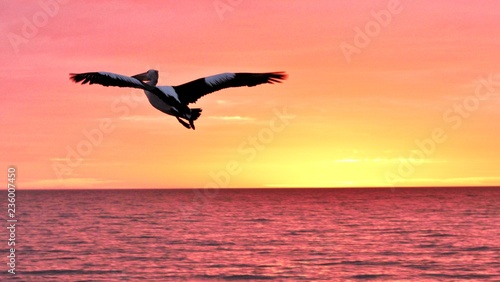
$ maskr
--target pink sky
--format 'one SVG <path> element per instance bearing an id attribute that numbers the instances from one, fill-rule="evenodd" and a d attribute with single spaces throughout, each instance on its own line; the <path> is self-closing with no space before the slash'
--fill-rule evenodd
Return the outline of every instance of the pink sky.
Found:
<path id="1" fill-rule="evenodd" d="M 28 2 L 9 1 L 3 4 L 1 29 L 4 39 L 0 45 L 1 71 L 0 125 L 3 131 L 0 146 L 2 166 L 17 165 L 19 187 L 28 188 L 277 187 L 309 187 L 451 185 L 500 185 L 499 137 L 500 41 L 497 35 L 500 5 L 498 1 L 408 1 L 224 1 L 66 1 L 45 0 Z M 205 97 L 195 105 L 204 109 L 195 131 L 185 130 L 176 120 L 153 109 L 139 90 L 72 84 L 68 78 L 69 72 L 108 71 L 132 76 L 150 68 L 160 70 L 160 85 L 175 85 L 201 77 L 228 71 L 262 72 L 286 70 L 291 77 L 284 84 L 225 90 Z M 437 128 L 446 136 L 428 152 L 417 145 L 426 143 Z M 367 44 L 356 47 L 357 29 L 365 30 L 374 28 Z M 269 123 L 276 119 L 285 120 L 283 130 L 270 132 Z M 359 50 L 346 57 L 341 48 L 343 43 Z M 390 15 L 383 26 L 375 21 L 374 14 Z M 482 100 L 476 97 L 476 89 L 483 91 Z M 480 86 L 479 79 L 486 79 L 488 86 Z M 99 126 L 107 122 L 107 131 Z M 80 148 L 76 159 L 72 153 Z"/>

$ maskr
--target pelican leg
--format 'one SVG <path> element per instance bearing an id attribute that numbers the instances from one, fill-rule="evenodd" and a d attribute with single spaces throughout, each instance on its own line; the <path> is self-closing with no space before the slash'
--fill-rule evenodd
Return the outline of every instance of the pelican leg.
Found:
<path id="1" fill-rule="evenodd" d="M 191 128 L 189 124 L 182 120 L 178 117 L 176 115 L 177 120 L 185 127 L 188 129 L 189 129 Z"/>
<path id="2" fill-rule="evenodd" d="M 189 122 L 190 125 L 193 130 L 195 130 L 194 120 L 190 119 Z"/>

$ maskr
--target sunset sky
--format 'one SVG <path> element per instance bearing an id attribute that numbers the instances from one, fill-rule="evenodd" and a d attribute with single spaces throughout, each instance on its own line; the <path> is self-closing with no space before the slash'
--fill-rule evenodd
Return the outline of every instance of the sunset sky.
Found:
<path id="1" fill-rule="evenodd" d="M 19 188 L 159 188 L 436 186 L 500 185 L 500 36 L 500 2 L 495 0 L 475 1 L 333 1 L 329 0 L 307 1 L 278 0 L 274 1 L 217 0 L 195 1 L 40 1 L 3 1 L 1 10 L 0 79 L 0 161 L 5 172 L 10 165 L 17 166 Z M 222 72 L 255 72 L 286 71 L 290 77 L 282 84 L 227 89 L 204 97 L 192 106 L 204 109 L 195 131 L 186 129 L 173 118 L 152 108 L 141 90 L 74 84 L 68 78 L 71 72 L 108 71 L 131 76 L 152 68 L 160 71 L 159 85 L 175 85 Z"/>

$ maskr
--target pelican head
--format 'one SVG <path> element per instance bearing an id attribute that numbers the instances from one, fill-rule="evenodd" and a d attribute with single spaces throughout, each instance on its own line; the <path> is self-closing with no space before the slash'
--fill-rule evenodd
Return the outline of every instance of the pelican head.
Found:
<path id="1" fill-rule="evenodd" d="M 144 82 L 148 82 L 148 84 L 156 86 L 155 85 L 157 84 L 159 75 L 158 70 L 151 69 L 146 72 L 142 73 L 132 76 L 132 77 Z"/>

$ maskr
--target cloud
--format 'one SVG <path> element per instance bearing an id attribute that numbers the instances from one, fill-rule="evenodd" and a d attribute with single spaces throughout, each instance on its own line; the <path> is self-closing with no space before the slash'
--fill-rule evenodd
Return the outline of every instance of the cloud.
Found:
<path id="1" fill-rule="evenodd" d="M 120 120 L 138 122 L 145 122 L 149 123 L 154 122 L 166 122 L 164 121 L 168 120 L 169 116 L 164 115 L 156 116 L 136 115 L 131 115 L 129 116 L 124 116 L 119 118 Z"/>
<path id="2" fill-rule="evenodd" d="M 424 184 L 429 185 L 438 183 L 442 185 L 453 186 L 464 186 L 487 185 L 494 185 L 500 181 L 500 177 L 480 176 L 471 176 L 469 177 L 461 177 L 439 178 L 414 178 L 406 180 L 405 179 L 405 183 L 401 183 L 401 185 L 407 185 L 405 184 L 411 185 L 414 183 L 421 185 Z"/>
<path id="3" fill-rule="evenodd" d="M 83 178 L 73 177 L 75 178 L 49 179 L 41 179 L 22 183 L 23 187 L 37 189 L 43 189 L 78 188 L 84 188 L 101 187 L 106 184 L 116 183 L 118 181 L 110 180 L 106 180 L 94 178 Z"/>
<path id="4" fill-rule="evenodd" d="M 251 117 L 237 116 L 209 116 L 208 118 L 216 120 L 229 121 L 252 121 L 256 119 Z"/>
<path id="5" fill-rule="evenodd" d="M 381 163 L 388 164 L 398 164 L 403 160 L 400 158 L 345 158 L 343 159 L 335 159 L 327 161 L 327 163 L 337 164 L 338 163 L 376 163 L 383 164 Z M 430 159 L 426 158 L 428 159 L 419 159 L 418 162 L 421 163 L 444 163 L 448 162 L 446 160 L 438 159 Z"/>

